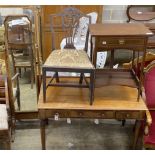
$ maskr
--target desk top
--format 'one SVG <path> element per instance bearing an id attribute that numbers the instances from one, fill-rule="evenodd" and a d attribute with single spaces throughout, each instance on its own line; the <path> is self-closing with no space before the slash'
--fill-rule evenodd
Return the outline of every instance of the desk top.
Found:
<path id="1" fill-rule="evenodd" d="M 124 86 L 106 86 L 104 87 L 95 89 L 95 99 L 92 106 L 90 105 L 89 100 L 89 90 L 85 88 L 76 88 L 56 87 L 48 87 L 47 92 L 46 100 L 47 100 L 45 104 L 43 101 L 43 96 L 42 87 L 41 89 L 38 104 L 38 109 L 65 109 L 69 110 L 73 109 L 80 110 L 147 110 L 147 108 L 141 97 L 138 103 L 137 100 L 137 89 Z"/>
<path id="2" fill-rule="evenodd" d="M 89 31 L 92 36 L 152 36 L 153 34 L 144 24 L 140 23 L 106 23 L 104 24 L 90 24 L 89 27 Z"/>

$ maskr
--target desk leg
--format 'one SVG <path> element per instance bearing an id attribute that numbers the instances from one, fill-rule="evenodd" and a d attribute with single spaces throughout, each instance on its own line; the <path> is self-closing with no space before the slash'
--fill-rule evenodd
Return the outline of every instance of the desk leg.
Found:
<path id="1" fill-rule="evenodd" d="M 140 135 L 141 122 L 140 120 L 136 120 L 135 130 L 133 144 L 132 149 L 136 149 L 136 146 L 138 141 L 139 133 Z"/>
<path id="2" fill-rule="evenodd" d="M 46 145 L 45 132 L 45 128 L 46 120 L 41 120 L 40 122 L 40 126 L 41 138 L 42 150 L 45 150 L 46 149 Z"/>

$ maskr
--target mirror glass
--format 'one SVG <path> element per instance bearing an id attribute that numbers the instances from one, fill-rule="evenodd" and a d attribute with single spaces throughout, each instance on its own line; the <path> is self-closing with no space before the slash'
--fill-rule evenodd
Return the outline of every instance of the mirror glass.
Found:
<path id="1" fill-rule="evenodd" d="M 15 85 L 12 86 L 14 86 L 13 91 L 14 96 L 20 96 L 19 98 L 17 97 L 15 103 L 14 101 L 16 111 L 32 111 L 37 110 L 37 94 L 36 90 L 35 69 L 35 52 L 33 48 L 31 46 L 32 44 L 25 47 L 20 47 L 21 49 L 18 48 L 14 50 L 14 53 L 9 50 L 8 54 L 10 63 L 9 64 L 9 68 L 12 78 L 16 74 L 15 69 L 18 74 L 19 72 L 19 90 L 21 91 L 17 91 L 17 86 L 18 83 L 15 79 Z M 31 9 L 27 8 L 21 8 L 23 7 L 18 8 L 8 7 L 9 8 L 3 7 L 1 8 L 0 9 L 0 31 L 2 34 L 5 28 L 4 23 L 5 18 L 9 15 L 27 15 L 29 19 L 32 24 L 32 36 L 28 34 L 28 37 L 33 37 L 31 38 L 33 41 L 35 25 L 34 22 L 34 13 Z M 14 19 L 8 24 L 10 29 L 7 31 L 9 31 L 8 36 L 13 38 L 15 40 L 19 39 L 17 44 L 21 41 L 22 37 L 22 35 L 25 35 L 25 33 L 29 33 L 29 31 L 26 24 L 30 21 L 26 19 L 21 18 L 21 20 L 18 20 Z M 4 50 L 0 50 L 0 58 L 4 58 L 3 55 Z M 14 67 L 18 64 L 16 63 L 21 63 L 21 67 Z M 0 48 L 2 48 L 4 43 L 2 40 Z M 26 63 L 30 63 L 31 67 L 27 67 Z M 14 62 L 15 60 L 12 56 L 16 57 L 16 62 Z M 17 32 L 18 37 L 16 38 L 15 36 Z M 20 25 L 19 27 L 15 27 L 16 25 Z M 31 49 L 32 51 L 32 56 L 30 53 Z M 33 70 L 33 77 L 31 76 L 32 74 L 32 70 Z M 33 78 L 33 84 L 31 84 L 32 80 Z M 19 101 L 20 103 L 20 110 L 19 107 Z M 32 69 L 32 65 L 33 65 L 33 69 Z M 12 83 L 14 84 L 14 80 Z M 19 58 L 23 57 L 22 58 L 22 59 Z"/>

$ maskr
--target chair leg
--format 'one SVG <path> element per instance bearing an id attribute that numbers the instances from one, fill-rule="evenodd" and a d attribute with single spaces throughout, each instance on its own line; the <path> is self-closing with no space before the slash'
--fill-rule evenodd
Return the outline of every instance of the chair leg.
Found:
<path id="1" fill-rule="evenodd" d="M 94 91 L 95 83 L 94 85 L 95 81 L 95 77 L 94 72 L 93 70 L 90 75 L 90 87 L 89 85 L 90 89 L 89 87 L 90 91 L 90 105 L 92 105 L 94 100 Z"/>
<path id="2" fill-rule="evenodd" d="M 84 76 L 84 73 L 81 73 L 80 76 L 79 84 L 82 84 Z"/>
<path id="3" fill-rule="evenodd" d="M 59 77 L 58 72 L 55 73 L 56 81 L 58 84 L 59 82 Z"/>

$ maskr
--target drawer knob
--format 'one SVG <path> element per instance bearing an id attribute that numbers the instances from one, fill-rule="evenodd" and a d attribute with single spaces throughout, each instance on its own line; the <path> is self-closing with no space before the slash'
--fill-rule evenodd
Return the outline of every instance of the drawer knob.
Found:
<path id="1" fill-rule="evenodd" d="M 121 39 L 120 38 L 119 43 L 120 45 L 125 44 L 125 40 Z"/>
<path id="2" fill-rule="evenodd" d="M 101 117 L 105 117 L 105 114 L 104 113 L 100 114 L 103 116 Z"/>
<path id="3" fill-rule="evenodd" d="M 130 115 L 128 114 L 126 114 L 127 119 Z"/>
<path id="4" fill-rule="evenodd" d="M 106 45 L 106 41 L 103 41 L 102 44 L 105 45 Z"/>
<path id="5" fill-rule="evenodd" d="M 81 112 L 78 114 L 81 116 L 84 114 Z"/>

